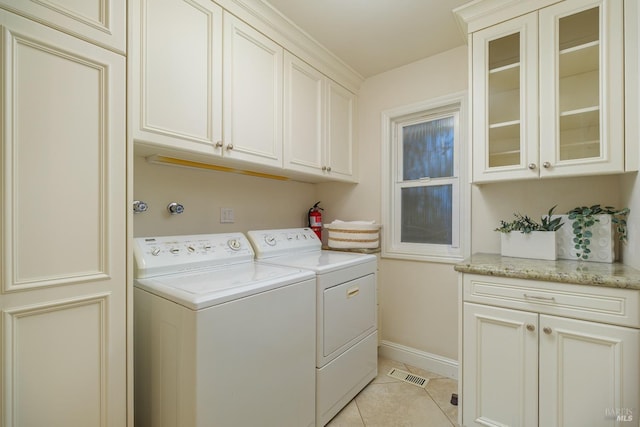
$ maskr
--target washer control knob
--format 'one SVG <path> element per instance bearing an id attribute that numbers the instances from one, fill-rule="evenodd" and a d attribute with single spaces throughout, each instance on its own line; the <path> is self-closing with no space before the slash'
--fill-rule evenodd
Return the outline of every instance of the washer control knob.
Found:
<path id="1" fill-rule="evenodd" d="M 187 251 L 190 253 L 194 253 L 196 250 L 194 246 L 190 245 L 187 246 Z"/>
<path id="2" fill-rule="evenodd" d="M 230 248 L 235 251 L 237 251 L 241 249 L 241 242 L 237 239 L 229 239 L 227 243 L 229 247 Z"/>
<path id="3" fill-rule="evenodd" d="M 266 235 L 264 239 L 266 244 L 270 246 L 275 246 L 276 244 L 276 238 L 272 235 Z"/>
<path id="4" fill-rule="evenodd" d="M 152 256 L 157 256 L 159 255 L 161 251 L 160 248 L 156 247 L 154 248 L 153 248 L 151 252 Z"/>
<path id="5" fill-rule="evenodd" d="M 174 247 L 170 249 L 170 253 L 174 254 L 178 254 L 180 251 L 180 249 L 175 247 Z"/>

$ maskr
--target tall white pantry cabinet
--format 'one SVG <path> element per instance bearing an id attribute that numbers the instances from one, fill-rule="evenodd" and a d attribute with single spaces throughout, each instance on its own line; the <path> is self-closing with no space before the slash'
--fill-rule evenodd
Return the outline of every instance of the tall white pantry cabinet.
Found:
<path id="1" fill-rule="evenodd" d="M 127 147 L 125 131 L 126 109 L 125 0 L 60 1 L 46 3 L 26 0 L 1 0 L 0 21 L 2 74 L 0 204 L 2 215 L 0 234 L 0 346 L 1 350 L 0 389 L 0 425 L 4 427 L 126 427 L 130 382 L 127 376 L 127 294 Z"/>

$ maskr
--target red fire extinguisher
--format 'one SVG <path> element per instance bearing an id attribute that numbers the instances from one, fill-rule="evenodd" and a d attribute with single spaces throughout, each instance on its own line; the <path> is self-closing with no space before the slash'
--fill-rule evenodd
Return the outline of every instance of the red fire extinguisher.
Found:
<path id="1" fill-rule="evenodd" d="M 320 240 L 323 237 L 321 236 L 322 230 L 322 216 L 321 212 L 323 209 L 318 206 L 320 201 L 315 203 L 313 207 L 309 209 L 308 214 L 308 220 L 309 226 L 315 233 Z"/>

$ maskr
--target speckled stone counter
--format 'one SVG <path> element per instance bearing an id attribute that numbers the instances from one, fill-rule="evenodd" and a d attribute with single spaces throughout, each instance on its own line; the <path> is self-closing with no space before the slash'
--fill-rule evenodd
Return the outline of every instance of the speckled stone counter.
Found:
<path id="1" fill-rule="evenodd" d="M 489 254 L 477 253 L 460 263 L 455 265 L 454 269 L 459 272 L 513 278 L 527 279 L 574 284 L 623 288 L 640 290 L 640 270 L 618 263 L 608 264 L 610 263 L 584 262 L 565 260 L 550 261 L 531 259 L 504 257 L 498 254 Z"/>

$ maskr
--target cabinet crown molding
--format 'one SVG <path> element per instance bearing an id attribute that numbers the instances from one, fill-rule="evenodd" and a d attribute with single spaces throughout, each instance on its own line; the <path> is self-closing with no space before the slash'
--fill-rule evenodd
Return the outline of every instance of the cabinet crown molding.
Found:
<path id="1" fill-rule="evenodd" d="M 213 0 L 218 4 L 231 13 L 275 41 L 287 50 L 313 66 L 354 93 L 358 93 L 361 84 L 364 79 L 360 74 L 349 66 L 267 2 L 263 0 Z"/>
<path id="2" fill-rule="evenodd" d="M 465 38 L 468 34 L 504 21 L 562 1 L 563 0 L 476 0 L 454 9 L 453 12 L 458 24 L 459 29 Z"/>

